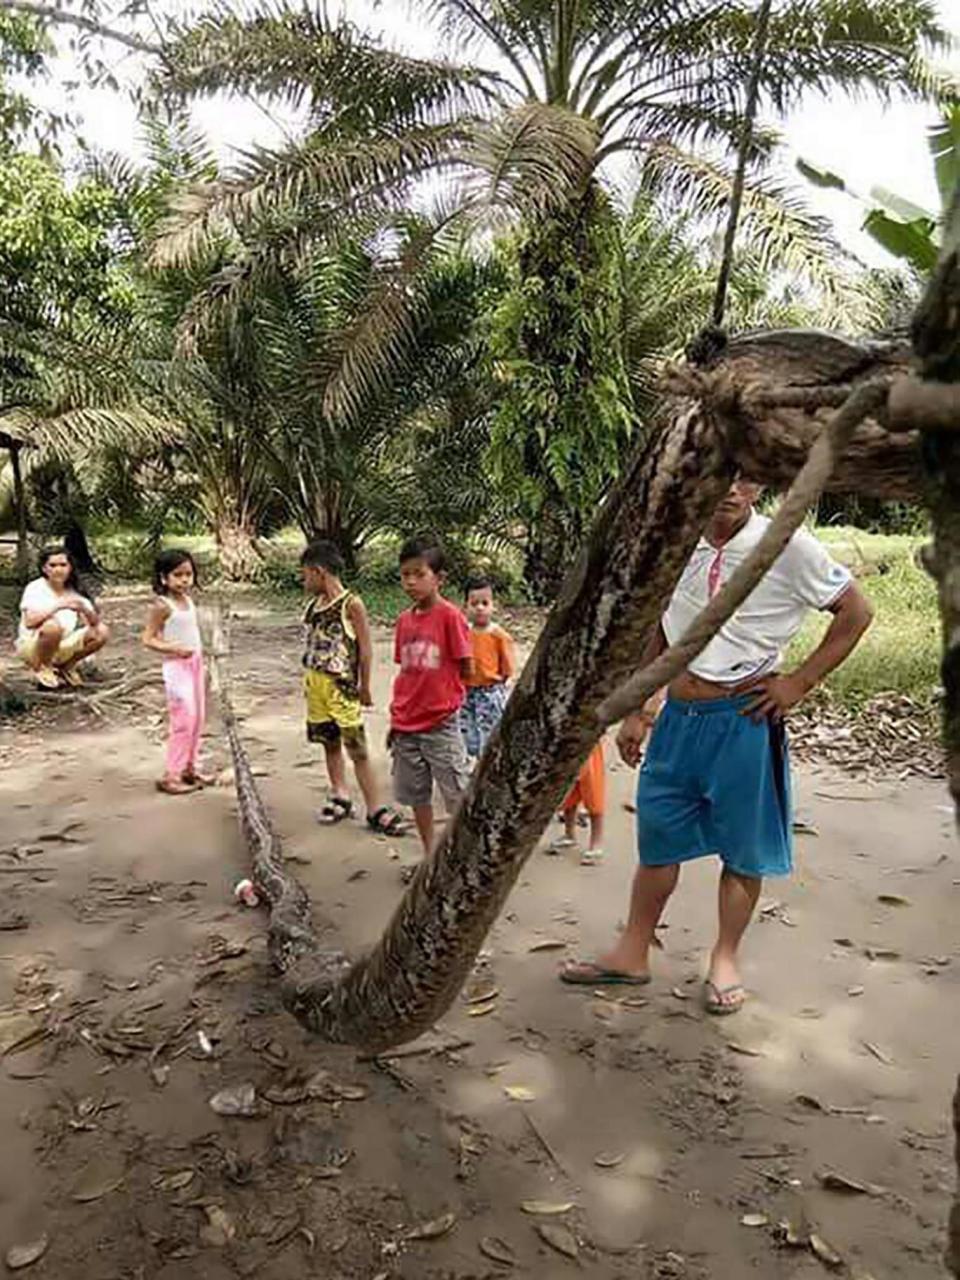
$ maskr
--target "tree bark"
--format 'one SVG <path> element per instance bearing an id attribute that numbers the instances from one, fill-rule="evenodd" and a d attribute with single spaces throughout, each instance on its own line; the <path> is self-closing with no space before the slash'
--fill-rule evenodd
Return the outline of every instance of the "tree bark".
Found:
<path id="1" fill-rule="evenodd" d="M 254 577 L 261 563 L 261 556 L 257 546 L 255 531 L 241 521 L 224 517 L 216 522 L 215 533 L 219 566 L 224 577 L 233 582 L 245 582 Z"/>
<path id="2" fill-rule="evenodd" d="M 960 437 L 957 430 L 960 422 L 954 417 L 951 430 L 924 431 L 922 454 L 925 466 L 926 500 L 931 514 L 934 537 L 932 553 L 924 560 L 937 582 L 942 631 L 943 734 L 950 791 L 954 801 L 955 817 L 960 828 Z M 922 380 L 916 402 L 929 408 L 930 398 L 949 398 L 943 384 L 960 385 L 960 185 L 958 181 L 944 225 L 939 261 L 912 323 L 912 337 Z M 945 1262 L 955 1277 L 960 1277 L 960 1082 L 953 1103 L 957 1180 L 949 1225 Z M 909 401 L 911 387 L 905 386 L 900 401 Z M 903 404 L 903 418 L 910 418 L 908 402 Z"/>
<path id="3" fill-rule="evenodd" d="M 9 449 L 13 484 L 13 496 L 17 529 L 17 543 L 15 569 L 17 580 L 25 583 L 29 573 L 29 552 L 27 536 L 27 515 L 26 498 L 20 459 L 21 445 L 13 444 Z"/>

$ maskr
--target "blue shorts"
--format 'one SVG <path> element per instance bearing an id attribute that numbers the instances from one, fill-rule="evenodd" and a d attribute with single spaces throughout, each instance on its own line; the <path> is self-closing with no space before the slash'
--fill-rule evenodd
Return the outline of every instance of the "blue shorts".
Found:
<path id="1" fill-rule="evenodd" d="M 636 806 L 639 860 L 643 866 L 667 866 L 709 855 L 718 855 L 727 869 L 751 878 L 788 875 L 792 866 L 792 829 L 789 764 L 784 726 L 765 719 L 758 723 L 740 714 L 751 698 L 741 696 L 711 701 L 684 702 L 669 699 L 657 721 L 638 779 Z"/>

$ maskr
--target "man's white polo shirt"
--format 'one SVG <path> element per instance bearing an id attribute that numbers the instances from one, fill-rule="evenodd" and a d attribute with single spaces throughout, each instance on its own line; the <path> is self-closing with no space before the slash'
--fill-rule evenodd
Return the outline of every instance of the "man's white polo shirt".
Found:
<path id="1" fill-rule="evenodd" d="M 776 670 L 785 649 L 799 629 L 810 609 L 827 610 L 849 586 L 853 578 L 847 569 L 832 559 L 819 541 L 805 530 L 798 530 L 762 581 L 705 649 L 689 666 L 690 673 L 716 683 L 736 683 Z M 677 642 L 710 599 L 753 549 L 771 521 L 753 510 L 746 524 L 720 549 L 702 537 L 685 568 L 661 623 L 669 645 Z"/>

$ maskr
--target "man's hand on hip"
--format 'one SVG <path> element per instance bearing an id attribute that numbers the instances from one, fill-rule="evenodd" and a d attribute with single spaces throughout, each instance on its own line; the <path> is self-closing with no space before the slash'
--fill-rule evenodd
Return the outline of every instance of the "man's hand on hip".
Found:
<path id="1" fill-rule="evenodd" d="M 788 711 L 798 704 L 810 689 L 796 674 L 764 676 L 743 691 L 755 697 L 752 702 L 745 707 L 741 714 L 748 716 L 756 722 L 768 717 L 775 721 L 780 721 Z"/>

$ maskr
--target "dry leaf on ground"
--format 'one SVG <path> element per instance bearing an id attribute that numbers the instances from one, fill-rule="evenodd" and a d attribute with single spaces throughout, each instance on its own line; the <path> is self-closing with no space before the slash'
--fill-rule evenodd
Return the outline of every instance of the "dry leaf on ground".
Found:
<path id="1" fill-rule="evenodd" d="M 574 1202 L 568 1201 L 529 1200 L 521 1203 L 521 1207 L 524 1212 L 530 1215 L 552 1216 L 565 1214 L 574 1208 Z"/>
<path id="2" fill-rule="evenodd" d="M 553 1249 L 571 1259 L 577 1259 L 579 1252 L 576 1240 L 571 1231 L 564 1227 L 550 1224 L 538 1224 L 536 1229 L 540 1237 Z"/>
<path id="3" fill-rule="evenodd" d="M 33 1264 L 41 1258 L 49 1246 L 49 1237 L 45 1234 L 36 1240 L 25 1244 L 11 1246 L 7 1251 L 5 1258 L 7 1268 L 12 1271 L 23 1269 Z"/>
<path id="4" fill-rule="evenodd" d="M 405 1240 L 431 1240 L 440 1238 L 448 1234 L 457 1222 L 456 1214 L 449 1212 L 437 1218 L 412 1227 L 405 1234 Z"/>
<path id="5" fill-rule="evenodd" d="M 511 1246 L 507 1242 L 497 1237 L 487 1236 L 480 1239 L 479 1246 L 480 1252 L 486 1257 L 495 1262 L 507 1267 L 513 1266 L 515 1262 L 515 1254 Z"/>

